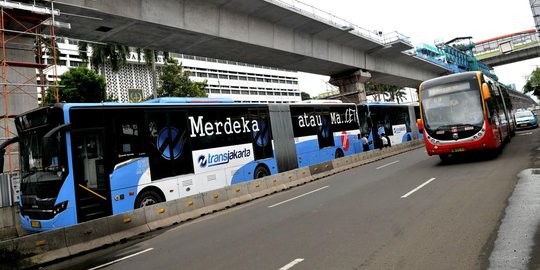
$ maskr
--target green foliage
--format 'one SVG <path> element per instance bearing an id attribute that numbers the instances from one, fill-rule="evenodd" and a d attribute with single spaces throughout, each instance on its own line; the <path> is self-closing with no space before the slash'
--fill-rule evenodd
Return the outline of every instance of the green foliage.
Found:
<path id="1" fill-rule="evenodd" d="M 371 82 L 367 82 L 365 85 L 366 89 L 366 96 L 373 95 L 375 101 L 396 101 L 399 103 L 405 100 L 406 94 L 403 88 L 396 86 L 391 85 L 379 84 Z"/>
<path id="2" fill-rule="evenodd" d="M 523 88 L 525 94 L 526 93 L 531 93 L 537 97 L 540 98 L 540 68 L 538 67 L 533 71 L 532 71 L 530 76 Z"/>
<path id="3" fill-rule="evenodd" d="M 159 80 L 160 86 L 157 90 L 158 97 L 207 97 L 207 93 L 204 90 L 206 86 L 206 81 L 202 82 L 194 82 L 189 79 L 189 72 L 183 70 L 183 67 L 173 58 L 167 59 L 167 64 L 159 76 Z"/>
<path id="4" fill-rule="evenodd" d="M 127 61 L 127 57 L 129 56 L 129 47 L 124 45 L 116 44 L 90 44 L 91 49 L 92 53 L 90 57 L 88 54 L 88 48 L 89 44 L 84 42 L 79 42 L 78 46 L 79 48 L 79 57 L 87 62 L 91 62 L 92 66 L 96 71 L 104 65 L 104 64 L 109 63 L 114 73 L 115 72 L 119 71 L 121 67 L 125 65 Z"/>
<path id="5" fill-rule="evenodd" d="M 307 93 L 305 92 L 301 92 L 301 100 L 311 100 L 311 96 Z"/>
<path id="6" fill-rule="evenodd" d="M 104 100 L 105 92 L 105 82 L 104 78 L 95 73 L 95 72 L 84 67 L 80 67 L 71 69 L 59 77 L 59 82 L 58 93 L 60 102 L 79 102 L 83 103 L 88 102 L 101 102 Z M 50 87 L 45 98 L 45 104 L 51 104 L 56 102 L 55 87 Z"/>

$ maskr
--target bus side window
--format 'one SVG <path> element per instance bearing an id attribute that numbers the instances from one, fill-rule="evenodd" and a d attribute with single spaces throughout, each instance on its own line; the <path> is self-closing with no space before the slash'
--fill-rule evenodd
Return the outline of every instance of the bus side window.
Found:
<path id="1" fill-rule="evenodd" d="M 113 128 L 115 142 L 114 147 L 114 152 L 117 163 L 144 155 L 143 147 L 141 137 L 142 136 L 141 131 L 143 115 L 135 111 L 114 112 L 113 121 L 114 121 Z"/>

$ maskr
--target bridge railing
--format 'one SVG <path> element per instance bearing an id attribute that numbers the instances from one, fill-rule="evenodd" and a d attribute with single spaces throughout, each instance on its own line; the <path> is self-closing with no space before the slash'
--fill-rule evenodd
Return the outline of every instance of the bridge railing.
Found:
<path id="1" fill-rule="evenodd" d="M 508 35 L 503 37 L 479 44 L 476 44 L 476 47 L 472 50 L 477 58 L 486 58 L 506 53 L 515 50 L 522 49 L 528 47 L 537 46 L 540 42 L 540 38 L 536 32 L 524 32 L 513 35 Z"/>
<path id="2" fill-rule="evenodd" d="M 333 25 L 337 28 L 350 33 L 355 34 L 361 37 L 369 39 L 378 43 L 385 44 L 396 41 L 402 41 L 410 44 L 410 38 L 396 31 L 394 32 L 384 34 L 382 31 L 373 30 L 369 30 L 334 15 L 311 5 L 298 0 L 265 0 L 268 2 L 288 8 L 302 14 L 310 15 L 315 18 Z"/>

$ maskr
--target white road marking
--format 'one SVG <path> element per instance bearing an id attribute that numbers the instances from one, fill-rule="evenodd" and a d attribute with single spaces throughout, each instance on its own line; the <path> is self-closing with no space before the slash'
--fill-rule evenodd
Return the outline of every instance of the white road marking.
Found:
<path id="1" fill-rule="evenodd" d="M 378 170 L 387 166 L 388 166 L 392 165 L 401 161 L 398 160 L 378 167 L 376 169 Z"/>
<path id="2" fill-rule="evenodd" d="M 528 132 L 526 133 L 520 133 L 516 134 L 519 136 L 530 135 L 534 134 L 532 132 Z"/>
<path id="3" fill-rule="evenodd" d="M 279 270 L 287 270 L 291 268 L 295 265 L 303 261 L 304 260 L 303 258 L 299 258 L 294 260 L 293 261 L 286 265 L 280 268 Z"/>
<path id="4" fill-rule="evenodd" d="M 416 188 L 412 190 L 406 194 L 400 197 L 402 198 L 406 198 L 423 187 L 431 182 L 437 178 L 432 178 L 422 184 Z"/>
<path id="5" fill-rule="evenodd" d="M 270 206 L 268 206 L 268 208 L 272 208 L 274 207 L 288 202 L 302 197 L 318 191 L 328 188 L 330 186 L 325 186 L 320 188 L 303 194 L 289 199 L 275 204 Z"/>
<path id="6" fill-rule="evenodd" d="M 102 268 L 113 264 L 119 262 L 133 257 L 149 251 L 153 250 L 153 248 L 149 248 L 144 250 L 127 256 L 110 262 L 105 264 L 101 265 L 88 269 L 89 270 L 94 270 Z"/>

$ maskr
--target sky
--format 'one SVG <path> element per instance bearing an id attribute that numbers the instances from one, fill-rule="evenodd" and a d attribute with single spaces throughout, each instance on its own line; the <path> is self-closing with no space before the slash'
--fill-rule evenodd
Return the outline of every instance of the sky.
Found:
<path id="1" fill-rule="evenodd" d="M 479 41 L 507 34 L 528 30 L 534 28 L 534 21 L 528 0 L 454 0 L 450 1 L 418 0 L 380 0 L 376 1 L 358 0 L 301 0 L 305 3 L 330 13 L 365 29 L 382 31 L 388 33 L 396 31 L 409 37 L 413 45 L 424 43 L 433 45 L 435 40 L 441 40 L 448 41 L 456 37 L 471 36 L 473 41 Z M 518 90 L 522 89 L 527 77 L 540 63 L 540 58 L 533 59 L 506 65 L 494 68 L 500 82 L 507 84 L 515 84 Z M 299 84 L 301 91 L 307 92 L 313 96 L 331 88 L 326 84 L 328 77 L 304 73 L 300 73 Z"/>

